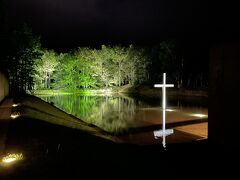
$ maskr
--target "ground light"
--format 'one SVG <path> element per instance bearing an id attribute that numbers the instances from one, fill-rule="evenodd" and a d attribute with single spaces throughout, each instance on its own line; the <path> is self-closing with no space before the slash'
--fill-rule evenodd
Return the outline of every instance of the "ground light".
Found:
<path id="1" fill-rule="evenodd" d="M 16 114 L 16 112 L 10 115 L 12 116 L 9 116 L 13 119 L 15 119 L 19 117 L 20 115 L 20 113 L 18 111 Z"/>
<path id="2" fill-rule="evenodd" d="M 16 153 L 12 154 L 9 154 L 6 156 L 2 158 L 2 163 L 7 164 L 9 164 L 23 159 L 23 154 L 21 153 Z"/>
<path id="3" fill-rule="evenodd" d="M 207 115 L 203 114 L 191 114 L 191 116 L 203 118 L 208 117 Z"/>
<path id="4" fill-rule="evenodd" d="M 19 103 L 17 104 L 13 104 L 12 107 L 16 107 L 21 105 Z"/>
<path id="5" fill-rule="evenodd" d="M 176 110 L 170 109 L 166 109 L 167 112 L 172 112 Z"/>

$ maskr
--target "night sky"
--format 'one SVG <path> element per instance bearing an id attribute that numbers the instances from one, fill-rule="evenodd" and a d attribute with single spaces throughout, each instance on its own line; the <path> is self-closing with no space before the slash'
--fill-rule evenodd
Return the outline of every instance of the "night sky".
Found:
<path id="1" fill-rule="evenodd" d="M 188 46 L 196 45 L 200 47 L 207 39 L 208 9 L 208 5 L 205 1 L 177 0 L 40 0 L 7 0 L 7 17 L 12 26 L 21 22 L 26 22 L 32 25 L 33 31 L 41 36 L 42 40 L 43 46 L 50 48 L 71 48 L 81 46 L 94 46 L 104 44 L 130 44 L 130 43 L 142 45 L 156 44 L 163 40 L 170 38 L 176 38 Z"/>

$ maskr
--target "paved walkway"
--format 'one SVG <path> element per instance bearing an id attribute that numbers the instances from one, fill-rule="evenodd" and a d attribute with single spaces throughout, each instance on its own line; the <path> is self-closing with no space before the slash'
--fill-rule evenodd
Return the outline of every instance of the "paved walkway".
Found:
<path id="1" fill-rule="evenodd" d="M 4 151 L 5 147 L 5 143 L 8 130 L 8 125 L 11 119 L 11 112 L 13 103 L 13 99 L 7 98 L 0 104 L 0 157 L 1 155 Z"/>
<path id="2" fill-rule="evenodd" d="M 198 136 L 199 136 L 203 139 L 209 138 L 208 137 L 208 124 L 206 121 L 205 123 L 201 123 L 189 125 L 181 126 L 177 127 L 176 130 L 178 130 L 182 132 L 189 133 L 187 134 L 192 134 Z"/>
<path id="3" fill-rule="evenodd" d="M 0 120 L 9 120 L 12 118 L 10 118 L 12 106 L 13 104 L 13 99 L 6 98 L 1 104 L 0 107 Z"/>
<path id="4" fill-rule="evenodd" d="M 207 131 L 208 123 L 199 123 L 197 124 L 181 126 L 174 128 L 174 133 L 171 135 L 166 137 L 166 140 L 167 144 L 180 143 L 193 142 L 199 140 L 207 139 L 208 136 Z M 154 137 L 153 131 L 150 131 L 146 132 L 142 132 L 130 134 L 126 136 L 121 136 L 120 138 L 124 140 L 126 142 L 131 144 L 148 145 L 158 144 L 162 144 L 162 138 L 156 139 Z"/>

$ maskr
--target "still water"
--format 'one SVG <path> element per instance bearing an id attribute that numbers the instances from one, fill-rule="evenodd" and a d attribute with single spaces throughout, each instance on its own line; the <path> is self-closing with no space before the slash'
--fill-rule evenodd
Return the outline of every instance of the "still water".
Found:
<path id="1" fill-rule="evenodd" d="M 204 123 L 207 123 L 207 99 L 203 98 L 168 97 L 167 104 L 167 127 L 174 127 L 174 134 L 166 138 L 168 145 L 167 150 L 175 153 L 165 154 L 160 154 L 163 150 L 162 146 L 158 146 L 163 141 L 160 139 L 154 139 L 153 132 L 146 127 L 157 126 L 161 128 L 162 119 L 161 98 L 150 98 L 132 97 L 124 95 L 110 96 L 91 96 L 69 95 L 64 95 L 60 96 L 41 96 L 42 99 L 75 116 L 89 123 L 94 124 L 107 131 L 113 133 L 120 133 L 119 137 L 126 143 L 122 144 L 115 143 L 106 140 L 78 130 L 49 124 L 41 121 L 36 121 L 23 118 L 17 121 L 12 121 L 2 145 L 0 148 L 0 179 L 27 179 L 57 179 L 61 179 L 65 176 L 69 179 L 81 179 L 84 172 L 88 177 L 101 168 L 105 178 L 107 171 L 119 173 L 119 169 L 123 172 L 122 168 L 131 169 L 134 167 L 138 169 L 143 168 L 144 172 L 149 168 L 149 174 L 155 173 L 159 176 L 159 165 L 162 165 L 161 169 L 165 172 L 169 169 L 165 164 L 174 162 L 181 162 L 181 166 L 177 166 L 182 173 L 186 170 L 186 166 L 192 163 L 204 159 L 200 156 L 207 146 L 204 144 L 182 144 L 182 143 L 195 141 L 199 139 L 199 134 L 194 134 L 195 129 L 199 130 Z M 192 162 L 182 165 L 191 152 L 196 152 L 197 157 L 191 158 Z M 148 145 L 157 145 L 153 146 L 133 146 L 133 144 Z M 135 129 L 141 130 L 136 132 L 130 131 Z M 162 162 L 157 166 L 155 166 L 156 162 Z M 204 122 L 198 122 L 204 119 Z M 193 123 L 195 128 L 192 128 Z"/>
<path id="2" fill-rule="evenodd" d="M 161 125 L 162 121 L 161 98 L 150 98 L 132 97 L 124 95 L 106 96 L 92 96 L 70 95 L 58 95 L 56 96 L 38 96 L 42 99 L 50 103 L 52 103 L 57 107 L 68 113 L 73 115 L 88 123 L 93 124 L 111 133 L 115 133 L 115 134 L 129 131 L 130 129 L 134 129 L 144 127 L 156 125 Z M 195 120 L 203 119 L 207 119 L 208 112 L 206 99 L 201 98 L 197 98 L 169 97 L 167 101 L 167 124 L 171 124 L 183 122 L 191 122 Z"/>

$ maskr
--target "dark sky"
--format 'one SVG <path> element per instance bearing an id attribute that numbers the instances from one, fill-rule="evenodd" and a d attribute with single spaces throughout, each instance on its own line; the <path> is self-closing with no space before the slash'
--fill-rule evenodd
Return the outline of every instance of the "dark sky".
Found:
<path id="1" fill-rule="evenodd" d="M 139 44 L 153 44 L 170 37 L 181 39 L 187 44 L 194 39 L 195 44 L 201 43 L 207 39 L 208 9 L 208 5 L 205 1 L 195 0 L 107 0 L 7 0 L 7 13 L 9 20 L 13 25 L 19 22 L 27 22 L 32 25 L 34 32 L 41 35 L 44 46 L 60 48 L 67 48 L 79 46 L 85 46 L 103 44 L 126 44 L 130 43 Z"/>

